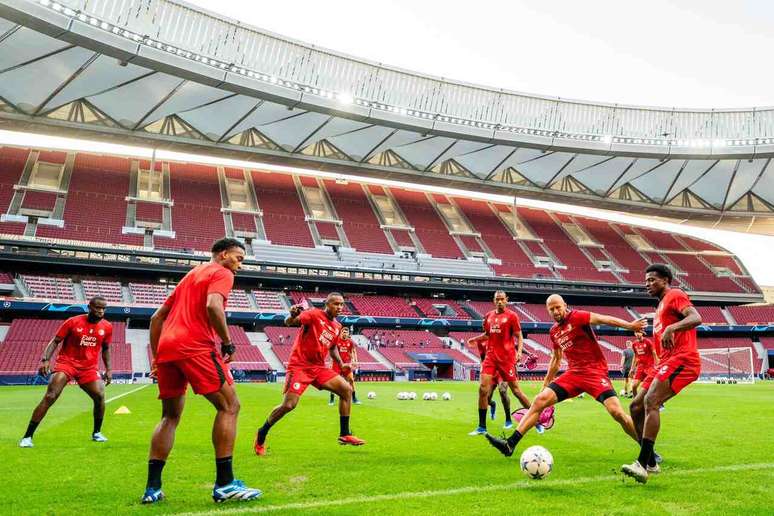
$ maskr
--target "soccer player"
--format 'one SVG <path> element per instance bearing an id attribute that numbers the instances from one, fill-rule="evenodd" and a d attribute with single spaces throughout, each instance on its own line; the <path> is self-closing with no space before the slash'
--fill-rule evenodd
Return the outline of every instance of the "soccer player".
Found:
<path id="1" fill-rule="evenodd" d="M 333 292 L 327 296 L 324 310 L 313 308 L 305 311 L 301 305 L 291 306 L 289 315 L 285 320 L 286 326 L 301 326 L 301 330 L 296 335 L 286 373 L 283 402 L 274 408 L 257 432 L 254 447 L 255 453 L 260 456 L 266 453 L 265 442 L 270 428 L 297 406 L 301 396 L 310 384 L 319 390 L 327 390 L 339 396 L 340 432 L 338 442 L 342 445 L 360 446 L 366 443 L 352 434 L 349 425 L 352 395 L 353 389 L 343 377 L 325 366 L 326 351 L 340 370 L 346 369 L 337 347 L 342 326 L 336 319 L 344 305 L 343 295 Z"/>
<path id="2" fill-rule="evenodd" d="M 508 394 L 508 384 L 501 379 L 499 374 L 495 374 L 492 381 L 494 385 L 496 385 L 499 392 L 506 420 L 504 427 L 506 429 L 511 429 L 513 426 L 510 405 L 510 400 Z M 488 340 L 487 336 L 483 334 L 468 340 L 468 346 L 477 346 L 481 364 L 485 359 Z M 493 399 L 494 388 L 492 389 L 489 396 L 488 402 L 490 414 L 490 418 L 494 421 L 496 413 L 496 403 Z M 471 435 L 479 435 L 475 430 Z"/>
<path id="3" fill-rule="evenodd" d="M 351 333 L 349 327 L 344 326 L 341 330 L 340 336 L 337 345 L 340 356 L 345 368 L 338 367 L 340 366 L 334 361 L 331 368 L 338 374 L 345 378 L 352 388 L 352 397 L 353 403 L 358 404 L 362 403 L 357 398 L 354 383 L 354 373 L 358 368 L 357 347 L 351 337 Z M 334 405 L 335 394 L 332 391 L 330 394 L 329 405 Z"/>
<path id="4" fill-rule="evenodd" d="M 157 378 L 162 410 L 162 417 L 152 436 L 149 455 L 146 490 L 141 500 L 143 504 L 160 502 L 164 497 L 162 490 L 162 471 L 173 446 L 177 426 L 180 422 L 185 403 L 186 390 L 190 382 L 194 393 L 204 396 L 216 409 L 212 432 L 212 441 L 215 453 L 216 478 L 211 497 L 216 503 L 231 500 L 252 500 L 261 496 L 261 490 L 246 487 L 242 481 L 234 479 L 232 468 L 233 449 L 240 406 L 227 363 L 233 359 L 236 350 L 230 339 L 225 310 L 236 272 L 240 269 L 245 255 L 244 245 L 234 238 L 223 238 L 212 245 L 210 262 L 197 266 L 187 273 L 164 303 L 152 316 L 150 327 L 150 345 L 153 358 L 152 371 Z M 220 340 L 220 351 L 215 347 Z"/>
<path id="5" fill-rule="evenodd" d="M 487 339 L 487 345 L 485 357 L 481 365 L 478 408 L 479 425 L 468 435 L 479 435 L 486 434 L 486 413 L 490 403 L 492 392 L 497 385 L 494 380 L 498 377 L 506 383 L 524 408 L 531 406 L 529 400 L 519 387 L 516 366 L 521 357 L 523 345 L 523 338 L 519 319 L 516 313 L 507 308 L 508 298 L 506 293 L 500 290 L 495 292 L 493 301 L 496 308 L 486 314 L 483 323 L 483 334 L 473 339 L 475 341 Z"/>
<path id="6" fill-rule="evenodd" d="M 615 317 L 579 310 L 569 310 L 562 297 L 555 294 L 548 297 L 545 307 L 556 322 L 550 330 L 550 337 L 553 347 L 552 356 L 542 389 L 512 435 L 506 439 L 499 439 L 489 434 L 485 435 L 489 443 L 505 456 L 511 456 L 520 440 L 538 421 L 541 414 L 544 409 L 564 400 L 586 392 L 603 404 L 608 412 L 635 441 L 637 434 L 631 417 L 625 413 L 608 376 L 608 365 L 591 325 L 609 325 L 637 332 L 644 329 L 646 321 L 641 319 L 630 322 Z M 562 358 L 567 358 L 568 370 L 556 379 Z"/>
<path id="7" fill-rule="evenodd" d="M 658 352 L 655 346 L 651 340 L 646 338 L 643 333 L 637 333 L 635 341 L 633 343 L 634 359 L 633 368 L 635 372 L 632 382 L 632 392 L 635 397 L 640 383 L 648 376 L 654 373 L 656 364 L 658 366 Z"/>
<path id="8" fill-rule="evenodd" d="M 621 366 L 622 373 L 624 380 L 624 396 L 631 397 L 631 380 L 632 364 L 634 357 L 634 352 L 632 349 L 632 340 L 626 340 L 626 348 L 622 351 Z"/>
<path id="9" fill-rule="evenodd" d="M 100 432 L 104 416 L 104 386 L 110 384 L 112 380 L 110 349 L 112 334 L 112 324 L 104 319 L 107 303 L 104 297 L 96 296 L 89 301 L 88 314 L 71 317 L 62 324 L 45 349 L 38 372 L 44 377 L 50 373 L 50 359 L 61 342 L 62 346 L 60 351 L 44 397 L 34 410 L 26 431 L 19 444 L 22 448 L 33 448 L 33 434 L 51 406 L 55 403 L 67 383 L 72 380 L 76 381 L 81 389 L 89 395 L 93 403 L 93 421 L 92 440 L 96 442 L 104 442 L 108 439 Z M 105 371 L 101 379 L 98 371 L 100 350 L 105 367 Z"/>
<path id="10" fill-rule="evenodd" d="M 662 349 L 658 367 L 642 381 L 642 388 L 630 405 L 631 415 L 641 433 L 641 449 L 638 459 L 632 464 L 622 466 L 622 472 L 641 483 L 646 483 L 650 474 L 656 474 L 661 472 L 655 458 L 654 445 L 660 429 L 660 406 L 697 379 L 701 371 L 700 359 L 697 347 L 696 327 L 702 323 L 701 316 L 693 306 L 687 294 L 680 289 L 671 287 L 673 276 L 669 267 L 663 264 L 652 264 L 646 270 L 646 287 L 649 294 L 660 299 L 653 325 L 653 335 L 656 347 Z"/>

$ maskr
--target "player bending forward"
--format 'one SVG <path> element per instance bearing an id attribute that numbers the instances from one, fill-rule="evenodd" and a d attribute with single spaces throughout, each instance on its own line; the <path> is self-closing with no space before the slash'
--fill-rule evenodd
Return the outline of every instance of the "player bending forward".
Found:
<path id="1" fill-rule="evenodd" d="M 342 326 L 336 319 L 344 305 L 343 295 L 337 293 L 331 293 L 326 297 L 325 310 L 314 308 L 305 311 L 300 305 L 293 305 L 285 322 L 286 326 L 301 326 L 294 343 L 287 369 L 284 390 L 284 398 L 281 404 L 273 409 L 257 433 L 254 446 L 256 455 L 266 455 L 265 441 L 270 428 L 297 406 L 301 396 L 311 383 L 319 390 L 327 390 L 339 396 L 340 432 L 338 442 L 343 445 L 364 445 L 364 441 L 351 434 L 349 423 L 353 389 L 342 376 L 325 366 L 325 354 L 329 353 L 333 361 L 342 371 L 346 367 L 340 356 L 337 345 L 340 337 Z"/>
<path id="2" fill-rule="evenodd" d="M 483 334 L 471 340 L 470 342 L 487 341 L 486 353 L 481 365 L 481 371 L 478 404 L 478 427 L 468 434 L 474 435 L 486 434 L 486 417 L 487 409 L 490 405 L 492 394 L 499 382 L 504 381 L 524 408 L 531 406 L 529 400 L 519 386 L 516 365 L 520 361 L 523 345 L 523 338 L 519 319 L 516 313 L 507 308 L 508 298 L 504 291 L 495 291 L 493 300 L 495 308 L 487 313 L 483 321 Z"/>
<path id="3" fill-rule="evenodd" d="M 152 371 L 156 374 L 162 409 L 162 419 L 154 430 L 150 447 L 146 490 L 141 500 L 144 504 L 157 502 L 163 499 L 161 475 L 173 445 L 177 426 L 180 422 L 185 403 L 185 395 L 189 382 L 196 394 L 202 395 L 217 409 L 212 431 L 212 441 L 215 451 L 216 478 L 212 493 L 215 503 L 230 500 L 252 500 L 261 496 L 261 490 L 246 487 L 242 481 L 234 479 L 232 468 L 232 457 L 240 405 L 227 364 L 232 360 L 236 350 L 230 339 L 225 310 L 227 299 L 233 285 L 235 273 L 240 269 L 245 255 L 243 243 L 233 238 L 225 238 L 213 243 L 211 262 L 197 266 L 187 273 L 164 303 L 152 316 L 150 328 L 150 345 L 153 358 Z M 221 340 L 220 353 L 216 348 L 217 339 Z"/>
<path id="4" fill-rule="evenodd" d="M 92 440 L 96 442 L 104 442 L 108 439 L 100 432 L 104 414 L 104 385 L 110 384 L 112 378 L 109 346 L 112 338 L 112 325 L 103 319 L 107 303 L 102 296 L 94 296 L 88 304 L 88 314 L 71 317 L 63 323 L 45 349 L 39 370 L 40 374 L 44 376 L 50 373 L 50 358 L 59 344 L 63 343 L 44 397 L 34 410 L 26 432 L 18 445 L 23 448 L 33 448 L 33 434 L 50 407 L 55 403 L 68 381 L 75 380 L 81 389 L 89 395 L 93 402 L 93 423 Z M 104 384 L 100 379 L 98 368 L 100 350 L 105 365 Z"/>
<path id="5" fill-rule="evenodd" d="M 672 272 L 665 264 L 653 264 L 646 269 L 646 287 L 649 294 L 660 299 L 654 320 L 653 333 L 656 349 L 661 349 L 660 363 L 643 381 L 640 390 L 630 406 L 631 415 L 641 436 L 641 450 L 638 458 L 633 464 L 621 466 L 623 472 L 641 483 L 647 482 L 649 474 L 655 474 L 661 472 L 657 462 L 654 447 L 660 428 L 660 406 L 697 379 L 701 371 L 700 358 L 697 347 L 696 327 L 702 323 L 701 316 L 693 306 L 690 299 L 685 292 L 676 288 L 671 288 Z"/>
<path id="6" fill-rule="evenodd" d="M 636 332 L 642 331 L 646 324 L 644 319 L 629 322 L 610 316 L 579 310 L 569 310 L 562 297 L 555 294 L 548 297 L 546 304 L 547 310 L 556 322 L 550 330 L 550 338 L 553 348 L 552 357 L 542 390 L 534 400 L 528 412 L 520 422 L 516 431 L 506 439 L 497 438 L 489 434 L 485 435 L 490 444 L 506 456 L 511 456 L 522 437 L 538 422 L 540 414 L 544 409 L 564 400 L 586 392 L 603 404 L 611 416 L 619 423 L 626 433 L 636 441 L 637 436 L 632 419 L 623 409 L 608 376 L 608 365 L 591 326 L 601 324 L 618 327 Z M 567 360 L 569 366 L 566 372 L 554 380 L 564 356 Z"/>
<path id="7" fill-rule="evenodd" d="M 347 380 L 352 389 L 352 400 L 354 404 L 358 404 L 362 403 L 357 399 L 354 382 L 354 374 L 358 366 L 357 347 L 351 337 L 350 329 L 347 327 L 342 327 L 340 337 L 337 344 L 339 354 L 344 365 L 342 369 L 335 361 L 332 365 L 332 370 Z M 331 391 L 329 402 L 331 406 L 334 404 L 335 394 Z"/>

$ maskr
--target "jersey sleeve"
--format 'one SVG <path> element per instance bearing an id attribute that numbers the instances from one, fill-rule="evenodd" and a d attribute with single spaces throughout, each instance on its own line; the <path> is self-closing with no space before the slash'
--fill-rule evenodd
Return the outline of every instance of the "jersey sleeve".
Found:
<path id="1" fill-rule="evenodd" d="M 105 330 L 105 334 L 103 339 L 102 344 L 103 347 L 110 346 L 112 342 L 112 338 L 113 328 L 111 323 Z"/>
<path id="2" fill-rule="evenodd" d="M 165 306 L 166 306 L 171 309 L 174 304 L 176 298 L 177 290 L 177 286 L 169 295 L 163 304 Z"/>
<path id="3" fill-rule="evenodd" d="M 685 292 L 681 290 L 672 290 L 673 293 L 669 304 L 670 308 L 682 314 L 683 310 L 688 307 L 693 307 L 691 300 Z"/>
<path id="4" fill-rule="evenodd" d="M 62 340 L 66 338 L 69 333 L 70 329 L 72 325 L 72 319 L 67 319 L 61 324 L 56 333 L 56 337 Z"/>
<path id="5" fill-rule="evenodd" d="M 225 300 L 227 300 L 234 283 L 234 274 L 227 269 L 223 268 L 214 273 L 209 282 L 207 293 L 208 295 L 214 293 L 220 294 Z"/>
<path id="6" fill-rule="evenodd" d="M 313 310 L 304 310 L 299 314 L 298 319 L 300 323 L 300 324 L 305 326 L 310 324 L 310 323 L 314 318 Z"/>
<path id="7" fill-rule="evenodd" d="M 576 325 L 589 325 L 590 321 L 591 313 L 587 311 L 583 310 L 573 310 Z"/>

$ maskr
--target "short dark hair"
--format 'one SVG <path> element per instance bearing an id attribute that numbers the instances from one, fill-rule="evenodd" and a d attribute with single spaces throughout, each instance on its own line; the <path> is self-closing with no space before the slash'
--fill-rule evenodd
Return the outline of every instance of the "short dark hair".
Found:
<path id="1" fill-rule="evenodd" d="M 213 243 L 211 250 L 212 254 L 216 254 L 225 251 L 234 247 L 238 247 L 245 251 L 245 245 L 240 241 L 234 238 L 223 238 Z"/>
<path id="2" fill-rule="evenodd" d="M 647 275 L 647 273 L 652 272 L 656 273 L 660 277 L 667 279 L 668 283 L 672 284 L 671 283 L 673 279 L 673 274 L 671 270 L 666 264 L 659 263 L 649 265 L 645 271 Z"/>
<path id="3" fill-rule="evenodd" d="M 495 290 L 493 297 L 495 297 L 499 294 L 503 294 L 507 299 L 508 297 L 508 293 L 503 290 L 497 290 L 496 292 Z"/>
<path id="4" fill-rule="evenodd" d="M 342 297 L 342 300 L 344 296 L 341 293 L 337 292 L 333 291 L 335 292 L 330 292 L 326 297 L 326 301 L 332 297 L 337 296 Z"/>
<path id="5" fill-rule="evenodd" d="M 89 301 L 89 305 L 91 305 L 96 301 L 104 301 L 107 305 L 107 300 L 104 296 L 100 295 L 96 295 L 92 297 L 91 297 Z"/>

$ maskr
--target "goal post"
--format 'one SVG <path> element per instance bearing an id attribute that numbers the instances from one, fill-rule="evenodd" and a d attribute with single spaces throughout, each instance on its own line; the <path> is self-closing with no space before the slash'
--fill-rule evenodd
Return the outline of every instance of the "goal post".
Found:
<path id="1" fill-rule="evenodd" d="M 698 382 L 707 383 L 726 383 L 730 381 L 740 383 L 754 383 L 756 374 L 754 368 L 753 351 L 751 347 L 734 347 L 732 348 L 721 348 L 699 349 L 701 361 L 701 373 Z"/>

